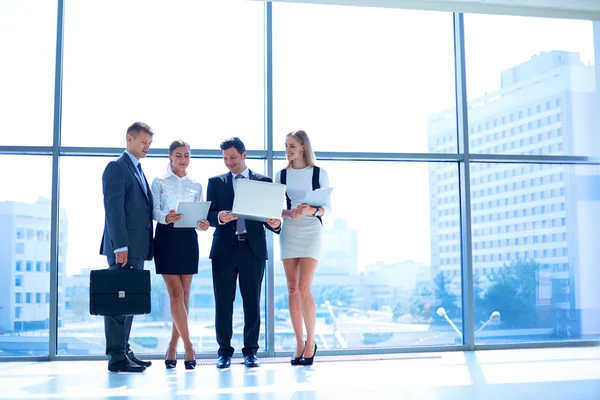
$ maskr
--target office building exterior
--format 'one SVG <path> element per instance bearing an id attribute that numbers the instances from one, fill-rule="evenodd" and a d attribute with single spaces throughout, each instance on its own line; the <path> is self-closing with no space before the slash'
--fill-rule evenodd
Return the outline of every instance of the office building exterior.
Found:
<path id="1" fill-rule="evenodd" d="M 0 331 L 7 333 L 13 333 L 38 330 L 47 330 L 49 325 L 50 283 L 50 200 L 40 198 L 34 204 L 10 201 L 0 203 L 0 264 L 10 267 L 0 269 Z M 60 284 L 64 268 L 67 238 L 67 217 L 61 209 L 61 225 L 59 266 L 59 310 L 63 307 L 63 291 Z"/>
<path id="2" fill-rule="evenodd" d="M 574 335 L 600 332 L 600 320 L 596 306 L 600 301 L 599 292 L 589 285 L 600 280 L 600 271 L 595 265 L 599 255 L 589 247 L 579 251 L 600 221 L 599 183 L 589 167 L 536 163 L 521 164 L 507 162 L 503 163 L 471 163 L 471 215 L 473 268 L 474 280 L 484 285 L 490 275 L 517 260 L 535 260 L 539 265 L 536 307 L 545 308 L 554 316 L 562 315 L 575 322 L 569 328 Z M 468 101 L 470 153 L 493 154 L 550 155 L 589 154 L 589 149 L 599 148 L 598 124 L 595 118 L 597 105 L 594 66 L 582 64 L 578 53 L 562 51 L 549 51 L 534 56 L 529 60 L 501 73 L 499 90 Z M 432 233 L 432 267 L 444 273 L 453 282 L 452 287 L 460 293 L 461 270 L 458 185 L 459 172 L 455 163 L 431 165 L 430 172 L 431 227 Z M 443 112 L 430 117 L 428 123 L 430 152 L 456 152 L 456 134 L 455 121 Z"/>

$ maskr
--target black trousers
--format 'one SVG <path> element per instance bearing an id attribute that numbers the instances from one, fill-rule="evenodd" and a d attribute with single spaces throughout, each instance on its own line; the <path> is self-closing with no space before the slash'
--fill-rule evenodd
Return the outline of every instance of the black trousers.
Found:
<path id="1" fill-rule="evenodd" d="M 106 345 L 106 354 L 109 358 L 109 364 L 117 363 L 126 360 L 127 354 L 130 350 L 129 339 L 132 324 L 133 320 L 133 316 L 105 316 L 104 321 Z M 144 269 L 144 260 L 140 259 L 133 259 L 129 258 L 127 264 L 127 268 L 140 269 Z M 117 269 L 124 268 L 119 264 L 115 264 L 115 256 L 107 256 L 107 260 L 109 265 L 109 269 Z"/>
<path id="2" fill-rule="evenodd" d="M 236 291 L 236 282 L 239 274 L 239 284 L 243 302 L 244 318 L 244 345 L 242 352 L 244 356 L 255 354 L 258 350 L 259 346 L 258 342 L 260 330 L 260 298 L 265 266 L 265 260 L 256 258 L 252 252 L 248 241 L 236 241 L 231 252 L 227 257 L 212 260 L 212 267 L 213 285 L 216 308 L 215 324 L 217 341 L 219 346 L 218 355 L 231 357 L 235 350 L 231 345 L 233 316 L 233 307 Z"/>

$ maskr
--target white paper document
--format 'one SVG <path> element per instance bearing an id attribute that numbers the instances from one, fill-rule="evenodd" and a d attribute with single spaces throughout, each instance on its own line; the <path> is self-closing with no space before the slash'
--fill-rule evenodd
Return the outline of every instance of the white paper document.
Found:
<path id="1" fill-rule="evenodd" d="M 174 228 L 196 228 L 198 221 L 205 220 L 208 214 L 211 202 L 207 201 L 208 202 L 179 202 L 176 210 L 177 214 L 182 214 L 182 218 L 174 223 Z"/>
<path id="2" fill-rule="evenodd" d="M 324 206 L 331 194 L 333 187 L 323 188 L 317 189 L 307 193 L 303 202 L 304 203 L 314 207 L 320 207 Z"/>

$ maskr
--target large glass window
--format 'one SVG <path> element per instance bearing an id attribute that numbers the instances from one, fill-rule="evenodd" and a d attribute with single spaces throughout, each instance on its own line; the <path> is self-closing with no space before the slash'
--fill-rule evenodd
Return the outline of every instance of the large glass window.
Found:
<path id="1" fill-rule="evenodd" d="M 0 4 L 0 53 L 3 57 L 0 66 L 0 145 L 33 145 L 40 146 L 52 144 L 55 56 L 56 38 L 57 2 L 48 0 L 2 0 Z"/>
<path id="2" fill-rule="evenodd" d="M 313 293 L 317 306 L 317 341 L 320 349 L 424 346 L 461 343 L 461 309 L 460 238 L 457 163 L 318 162 L 328 173 L 332 188 L 332 214 L 324 217 L 323 249 L 313 283 Z M 288 314 L 286 281 L 277 242 L 275 248 L 275 280 L 276 350 L 294 350 L 296 344 Z M 285 166 L 285 162 L 277 161 L 276 172 Z"/>
<path id="3" fill-rule="evenodd" d="M 599 173 L 596 167 L 543 164 L 476 164 L 471 167 L 472 187 L 472 232 L 476 327 L 491 322 L 475 336 L 478 343 L 562 340 L 597 338 L 600 333 L 600 296 L 596 287 L 600 273 L 596 265 L 600 255 L 595 240 L 600 231 L 600 198 Z M 488 183 L 478 183 L 480 177 L 498 174 L 508 177 Z M 509 184 L 509 190 L 500 190 L 505 184 Z M 487 188 L 495 189 L 489 194 Z"/>
<path id="4" fill-rule="evenodd" d="M 62 144 L 70 146 L 107 146 L 118 147 L 122 145 L 126 127 L 136 120 L 147 122 L 157 132 L 153 147 L 167 147 L 173 138 L 186 137 L 195 148 L 218 148 L 220 138 L 243 132 L 246 146 L 253 149 L 264 149 L 264 81 L 263 77 L 264 53 L 264 6 L 263 2 L 233 1 L 198 2 L 193 0 L 161 1 L 134 0 L 82 1 L 66 0 L 65 6 L 64 77 Z"/>
<path id="5" fill-rule="evenodd" d="M 34 268 L 23 268 L 23 265 L 34 265 L 38 262 L 48 262 L 50 258 L 50 245 L 49 236 L 17 239 L 16 232 L 26 230 L 50 232 L 51 158 L 42 156 L 16 156 L 0 155 L 0 171 L 19 171 L 3 174 L 3 189 L 0 194 L 0 356 L 48 356 L 49 332 L 49 305 L 38 300 L 37 294 L 49 292 L 50 274 L 45 271 L 38 271 Z M 18 252 L 15 246 L 15 240 L 23 247 Z"/>
<path id="6" fill-rule="evenodd" d="M 532 155 L 573 155 L 600 156 L 600 137 L 598 133 L 598 95 L 596 91 L 594 46 L 592 21 L 484 15 L 469 15 L 465 16 L 466 73 L 469 108 L 470 150 L 474 153 L 493 153 Z"/>
<path id="7" fill-rule="evenodd" d="M 400 10 L 375 8 L 275 3 L 273 9 L 274 128 L 276 133 L 282 135 L 293 130 L 305 129 L 311 136 L 315 149 L 323 151 L 451 152 L 457 151 L 456 139 L 453 37 L 453 19 L 450 13 Z M 449 128 L 432 132 L 431 127 L 439 127 L 440 121 L 447 121 Z M 428 137 L 437 134 L 435 145 L 429 144 Z M 282 149 L 284 141 L 276 141 L 275 149 Z"/>
<path id="8" fill-rule="evenodd" d="M 52 179 L 59 179 L 58 286 L 58 355 L 104 355 L 103 318 L 89 316 L 89 273 L 107 266 L 105 257 L 98 255 L 104 220 L 101 174 L 112 157 L 99 157 L 96 148 L 123 147 L 126 127 L 137 120 L 149 123 L 156 132 L 152 148 L 166 149 L 173 139 L 187 139 L 194 149 L 216 149 L 223 138 L 240 135 L 249 150 L 266 150 L 265 91 L 272 92 L 274 151 L 284 150 L 285 133 L 299 129 L 307 130 L 316 152 L 327 152 L 332 161 L 318 162 L 329 174 L 333 191 L 333 211 L 323 219 L 323 251 L 312 287 L 317 307 L 317 340 L 320 349 L 373 349 L 462 344 L 462 268 L 467 265 L 461 253 L 461 189 L 470 188 L 475 344 L 591 339 L 600 337 L 600 296 L 594 286 L 600 276 L 594 263 L 600 258 L 594 242 L 600 221 L 598 166 L 563 164 L 561 156 L 600 156 L 599 117 L 592 21 L 471 14 L 464 16 L 470 182 L 459 179 L 460 160 L 408 162 L 402 154 L 393 161 L 345 161 L 350 151 L 365 159 L 372 153 L 457 153 L 454 14 L 443 12 L 274 2 L 272 8 L 272 69 L 266 70 L 264 1 L 64 0 L 65 19 L 57 19 L 57 0 L 0 0 L 0 146 L 18 146 L 23 155 L 0 154 L 0 167 L 5 172 L 0 195 L 0 356 L 47 356 L 49 351 L 51 203 Z M 197 233 L 200 250 L 199 274 L 194 277 L 190 302 L 190 330 L 197 353 L 215 355 L 214 306 L 210 252 L 213 230 Z M 136 317 L 131 337 L 134 352 L 164 354 L 172 329 L 167 290 L 152 261 L 145 265 L 152 273 L 152 314 Z M 52 157 L 31 154 L 30 146 L 52 145 L 57 21 L 64 21 L 61 146 L 76 149 L 59 149 L 60 175 L 51 177 Z M 273 234 L 275 332 L 273 352 L 293 351 L 295 342 L 288 311 L 286 282 L 277 236 Z M 206 188 L 208 178 L 228 171 L 220 159 L 193 159 L 188 172 Z M 243 307 L 238 290 L 234 310 L 233 347 L 243 348 Z M 148 181 L 167 172 L 166 157 L 152 157 L 142 161 Z M 267 298 L 263 287 L 261 352 L 265 346 Z M 518 155 L 509 164 L 483 157 L 490 154 Z M 265 173 L 264 159 L 251 159 L 247 164 L 256 172 Z M 265 72 L 273 70 L 273 86 L 266 88 Z M 275 171 L 281 170 L 287 162 L 275 159 Z"/>
<path id="9" fill-rule="evenodd" d="M 59 287 L 64 288 L 64 306 L 59 309 L 61 325 L 58 335 L 60 354 L 104 354 L 103 318 L 89 315 L 89 274 L 91 269 L 102 269 L 107 267 L 106 258 L 98 254 L 104 226 L 104 213 L 101 177 L 106 164 L 112 159 L 105 157 L 63 157 L 60 164 L 61 170 L 60 200 L 63 213 L 60 220 L 59 271 L 63 281 Z M 217 348 L 214 327 L 214 301 L 211 265 L 209 254 L 214 228 L 198 233 L 198 241 L 200 249 L 199 272 L 193 279 L 190 301 L 190 332 L 197 352 L 215 353 Z M 155 274 L 153 261 L 148 261 L 144 267 L 152 272 L 152 311 L 150 315 L 136 317 L 132 328 L 131 343 L 133 350 L 140 353 L 164 353 L 170 340 L 171 324 L 168 294 L 163 279 Z M 208 178 L 227 171 L 221 159 L 192 159 L 188 170 L 190 176 L 202 183 L 205 199 Z M 150 185 L 154 177 L 163 176 L 167 170 L 168 158 L 147 158 L 142 161 L 143 168 Z M 238 292 L 234 309 L 234 336 L 232 345 L 236 348 L 243 348 L 243 318 L 241 298 Z M 247 160 L 248 167 L 259 173 L 264 173 L 264 160 Z M 81 171 L 85 171 L 91 179 L 81 179 Z M 262 343 L 264 343 L 264 323 L 261 327 L 263 334 Z M 86 202 L 80 201 L 84 193 Z"/>

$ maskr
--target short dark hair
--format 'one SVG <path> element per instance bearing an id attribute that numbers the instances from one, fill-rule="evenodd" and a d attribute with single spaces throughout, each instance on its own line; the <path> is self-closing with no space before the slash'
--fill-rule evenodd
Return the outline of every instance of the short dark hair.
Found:
<path id="1" fill-rule="evenodd" d="M 172 155 L 175 149 L 181 147 L 185 147 L 189 149 L 191 149 L 190 145 L 186 142 L 180 139 L 181 140 L 176 140 L 171 143 L 169 147 L 169 155 Z"/>
<path id="2" fill-rule="evenodd" d="M 220 144 L 220 149 L 223 151 L 229 149 L 233 147 L 234 148 L 241 154 L 242 154 L 247 151 L 246 150 L 244 143 L 237 137 L 233 137 L 225 140 Z"/>
<path id="3" fill-rule="evenodd" d="M 141 122 L 134 122 L 127 130 L 126 135 L 130 135 L 134 137 L 135 139 L 140 132 L 144 132 L 153 137 L 154 133 L 149 125 L 145 123 Z"/>

